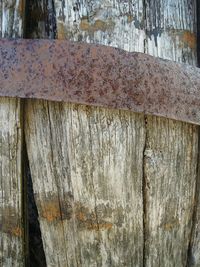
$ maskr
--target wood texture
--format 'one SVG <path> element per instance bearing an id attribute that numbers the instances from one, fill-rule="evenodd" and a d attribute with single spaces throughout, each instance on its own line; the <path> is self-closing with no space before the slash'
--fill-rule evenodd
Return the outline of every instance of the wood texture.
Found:
<path id="1" fill-rule="evenodd" d="M 145 237 L 145 266 L 186 266 L 189 254 L 193 215 L 195 200 L 195 191 L 197 175 L 198 133 L 198 127 L 166 119 L 147 117 L 147 122 L 146 126 L 147 130 L 144 167 L 145 177 L 146 220 L 145 225 L 146 232 Z M 146 15 L 147 31 L 146 52 L 152 55 L 180 62 L 196 65 L 197 61 L 196 50 L 196 10 L 195 1 L 189 0 L 181 0 L 177 1 L 165 0 L 160 1 L 147 1 Z"/>
<path id="2" fill-rule="evenodd" d="M 21 101 L 17 99 L 0 98 L 0 176 L 0 252 L 0 265 L 4 267 L 13 266 L 18 266 L 22 267 L 24 264 L 24 240 L 23 235 L 24 231 L 22 223 L 22 145 L 22 135 L 21 112 Z M 23 33 L 23 20 L 22 16 L 24 10 L 22 1 L 3 1 L 0 2 L 0 37 L 21 37 Z"/>
<path id="3" fill-rule="evenodd" d="M 185 266 L 190 259 L 198 266 L 198 239 L 193 243 L 194 247 L 190 248 L 194 209 L 197 172 L 198 136 L 198 127 L 187 124 L 149 116 L 145 118 L 134 114 L 77 106 L 52 103 L 53 102 L 28 101 L 26 112 L 27 116 L 26 134 L 29 158 L 33 177 L 33 183 L 40 219 L 45 252 L 48 266 Z M 195 2 L 191 0 L 129 1 L 80 1 L 82 2 L 49 0 L 56 20 L 58 38 L 115 46 L 130 51 L 139 51 L 181 62 L 196 64 L 196 31 Z M 137 175 L 134 171 L 137 164 Z M 41 37 L 46 35 L 41 31 Z"/>
<path id="4" fill-rule="evenodd" d="M 136 115 L 129 112 L 103 109 L 77 105 L 59 104 L 48 102 L 28 101 L 26 133 L 31 171 L 34 185 L 35 197 L 38 207 L 46 257 L 47 266 L 141 266 L 143 259 L 143 238 L 142 171 L 144 139 L 143 115 Z"/>
<path id="5" fill-rule="evenodd" d="M 192 223 L 193 213 L 195 202 L 195 188 L 196 182 L 197 160 L 198 136 L 198 130 L 196 126 L 155 117 L 148 117 L 147 128 L 147 140 L 144 154 L 145 158 L 144 164 L 145 178 L 146 219 L 145 226 L 146 231 L 145 236 L 145 266 L 186 266 Z"/>
<path id="6" fill-rule="evenodd" d="M 67 1 L 63 0 L 60 1 L 54 0 L 54 4 L 56 16 L 57 32 L 57 37 L 60 39 L 69 39 L 75 41 L 79 41 L 93 43 L 97 43 L 121 48 L 130 51 L 144 52 L 145 29 L 144 18 L 145 12 L 144 14 L 143 0 L 122 1 L 111 0 L 105 1 L 101 0 L 93 1 L 95 0 L 87 1 L 86 0 L 80 1 L 75 1 L 71 0 Z"/>

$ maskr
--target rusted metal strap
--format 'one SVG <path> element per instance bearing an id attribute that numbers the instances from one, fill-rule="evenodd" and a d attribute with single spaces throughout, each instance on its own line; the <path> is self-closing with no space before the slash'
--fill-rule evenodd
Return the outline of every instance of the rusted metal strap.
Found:
<path id="1" fill-rule="evenodd" d="M 93 45 L 57 40 L 8 40 L 4 39 L 0 41 L 0 96 L 5 96 L 27 98 L 34 98 L 85 104 L 99 106 L 131 110 L 135 112 L 141 112 L 188 122 L 200 125 L 200 69 L 193 67 L 164 60 L 140 53 L 130 53 L 119 49 L 97 45 Z"/>

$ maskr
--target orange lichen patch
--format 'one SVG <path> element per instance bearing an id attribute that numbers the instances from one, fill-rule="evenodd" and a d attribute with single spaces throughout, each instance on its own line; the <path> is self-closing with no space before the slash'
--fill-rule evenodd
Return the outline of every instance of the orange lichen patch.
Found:
<path id="1" fill-rule="evenodd" d="M 93 32 L 97 31 L 101 31 L 105 32 L 106 30 L 113 29 L 115 24 L 114 22 L 109 20 L 110 21 L 97 20 L 93 23 L 89 23 L 89 21 L 85 18 L 81 20 L 80 25 L 80 29 L 83 31 Z"/>
<path id="2" fill-rule="evenodd" d="M 65 27 L 63 23 L 58 23 L 57 26 L 57 38 L 60 39 L 65 39 L 66 35 L 65 31 Z"/>
<path id="3" fill-rule="evenodd" d="M 57 24 L 57 39 L 64 40 L 69 39 L 71 38 L 73 34 L 70 30 L 70 29 L 67 28 L 64 24 L 65 23 L 59 22 Z"/>
<path id="4" fill-rule="evenodd" d="M 187 44 L 191 49 L 195 49 L 196 48 L 197 40 L 196 34 L 192 33 L 189 31 L 184 31 L 183 36 L 182 34 L 182 38 L 183 42 Z"/>
<path id="5" fill-rule="evenodd" d="M 17 237 L 23 236 L 22 235 L 22 231 L 20 227 L 16 227 L 10 230 L 10 232 L 11 234 Z"/>
<path id="6" fill-rule="evenodd" d="M 85 221 L 86 219 L 86 217 L 84 213 L 82 212 L 78 212 L 76 215 L 77 220 L 81 221 Z"/>
<path id="7" fill-rule="evenodd" d="M 163 227 L 165 230 L 170 231 L 175 227 L 179 225 L 180 224 L 178 219 L 176 219 L 171 222 L 164 224 Z"/>
<path id="8" fill-rule="evenodd" d="M 108 222 L 102 222 L 98 224 L 96 223 L 95 223 L 88 225 L 88 230 L 97 230 L 95 231 L 102 230 L 110 230 L 112 228 L 113 224 Z"/>
<path id="9" fill-rule="evenodd" d="M 47 202 L 43 208 L 42 215 L 40 215 L 44 218 L 49 222 L 50 222 L 61 219 L 61 215 L 59 205 L 57 202 L 49 202 L 48 204 Z"/>
<path id="10" fill-rule="evenodd" d="M 127 22 L 130 23 L 134 20 L 134 19 L 133 15 L 128 15 L 127 18 Z"/>
<path id="11" fill-rule="evenodd" d="M 108 230 L 112 228 L 113 224 L 109 222 L 104 221 L 102 218 L 97 218 L 97 216 L 94 211 L 91 211 L 90 213 L 89 209 L 82 206 L 83 207 L 78 207 L 78 209 L 75 216 L 79 226 L 80 230 L 82 229 L 98 231 L 101 230 Z"/>

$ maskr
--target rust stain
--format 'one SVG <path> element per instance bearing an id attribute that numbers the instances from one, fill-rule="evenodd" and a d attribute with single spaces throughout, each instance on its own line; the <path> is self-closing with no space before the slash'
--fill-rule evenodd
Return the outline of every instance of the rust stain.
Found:
<path id="1" fill-rule="evenodd" d="M 89 209 L 84 207 L 79 207 L 77 212 L 76 213 L 76 218 L 79 223 L 79 225 L 80 229 L 84 229 L 97 231 L 102 230 L 109 230 L 112 228 L 113 224 L 104 220 L 101 218 L 97 218 L 95 213 L 93 212 L 89 212 Z M 80 209 L 82 210 L 79 210 Z"/>
<path id="2" fill-rule="evenodd" d="M 196 34 L 192 33 L 189 31 L 184 31 L 182 37 L 183 42 L 187 44 L 191 49 L 195 49 L 197 44 L 197 39 Z"/>
<path id="3" fill-rule="evenodd" d="M 21 219 L 21 215 L 17 213 L 17 212 L 14 207 L 10 206 L 9 206 L 2 208 L 1 213 L 0 230 L 0 231 L 16 237 L 22 237 L 22 233 L 21 222 L 20 217 Z"/>
<path id="4" fill-rule="evenodd" d="M 141 113 L 160 116 L 196 124 L 200 125 L 200 100 L 199 96 L 200 86 L 200 69 L 191 66 L 164 60 L 140 53 L 131 53 L 118 49 L 99 45 L 80 43 L 75 43 L 64 40 L 12 40 L 0 39 L 0 96 L 44 99 L 48 100 L 61 101 L 82 104 L 128 110 Z M 187 32 L 183 36 L 192 48 L 195 42 L 195 37 L 191 34 Z M 99 29 L 105 30 L 107 26 L 101 21 L 96 21 L 96 24 L 92 26 L 94 30 Z M 63 27 L 60 28 L 59 39 L 65 35 Z M 90 26 L 85 22 L 85 29 Z M 51 219 L 51 215 L 44 215 Z M 55 212 L 55 218 L 58 214 Z"/>
<path id="5" fill-rule="evenodd" d="M 53 221 L 61 219 L 61 215 L 59 206 L 58 202 L 48 202 L 50 203 L 45 203 L 43 206 L 43 208 L 41 216 L 47 220 L 49 222 L 53 222 Z"/>

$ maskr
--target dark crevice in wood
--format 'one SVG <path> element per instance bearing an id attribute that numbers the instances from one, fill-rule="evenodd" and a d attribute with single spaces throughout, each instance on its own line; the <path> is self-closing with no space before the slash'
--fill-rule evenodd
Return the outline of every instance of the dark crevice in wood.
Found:
<path id="1" fill-rule="evenodd" d="M 40 227 L 38 219 L 38 213 L 37 208 L 35 202 L 32 182 L 27 151 L 25 139 L 25 133 L 24 129 L 25 125 L 25 100 L 21 100 L 21 114 L 22 136 L 22 186 L 23 190 L 22 195 L 23 226 L 24 230 L 23 229 L 24 241 L 24 262 L 26 267 L 46 267 L 46 261 L 43 246 L 41 235 Z"/>
<path id="2" fill-rule="evenodd" d="M 56 17 L 54 5 L 54 1 L 50 0 L 27 0 L 26 5 L 26 10 L 25 23 L 26 21 L 25 30 L 25 38 L 47 38 L 54 39 L 56 36 Z"/>
<path id="3" fill-rule="evenodd" d="M 145 154 L 147 142 L 147 126 L 148 120 L 147 116 L 144 116 L 145 136 L 144 142 L 143 157 L 143 177 L 142 186 L 143 204 L 143 267 L 146 267 L 146 248 L 147 230 L 147 188 L 147 180 L 145 166 Z M 147 9 L 147 0 L 143 0 L 143 11 L 144 27 L 145 31 L 144 48 L 144 53 L 148 54 L 148 49 L 147 51 L 148 46 L 147 41 L 148 34 L 147 25 L 147 13 L 146 15 Z"/>
<path id="4" fill-rule="evenodd" d="M 197 1 L 197 55 L 198 65 L 200 68 L 200 1 L 198 0 Z"/>
<path id="5" fill-rule="evenodd" d="M 50 39 L 55 39 L 57 35 L 57 31 L 56 16 L 55 8 L 54 4 L 54 0 L 46 0 L 47 2 L 46 1 L 47 13 L 47 18 L 45 27 L 45 31 Z"/>
<path id="6" fill-rule="evenodd" d="M 29 264 L 25 266 L 36 267 L 46 267 L 46 261 L 45 256 L 41 234 L 40 226 L 38 218 L 38 212 L 34 197 L 34 194 L 32 181 L 28 158 L 27 154 L 26 145 L 25 146 L 24 153 L 25 163 L 26 163 L 24 167 L 25 171 L 27 194 L 26 198 L 27 202 L 27 206 L 28 226 L 28 239 L 29 257 L 28 262 Z"/>
<path id="7" fill-rule="evenodd" d="M 27 194 L 26 198 L 27 206 L 26 204 L 27 214 L 28 236 L 28 240 L 29 258 L 26 266 L 35 267 L 35 266 L 40 267 L 46 267 L 46 260 L 42 241 L 41 234 L 40 226 L 38 218 L 38 212 L 37 207 L 35 202 L 34 193 L 29 163 L 26 145 L 25 144 L 24 153 L 24 171 L 26 178 L 26 182 Z M 25 13 L 24 38 L 39 38 L 43 35 L 43 38 L 48 38 L 48 34 L 44 35 L 44 31 L 46 34 L 46 28 L 49 22 L 48 19 L 48 11 L 47 6 L 48 0 L 26 0 Z"/>
<path id="8" fill-rule="evenodd" d="M 21 100 L 20 103 L 20 109 L 21 109 L 20 113 L 20 117 L 22 132 L 22 153 L 21 157 L 22 159 L 21 163 L 22 177 L 22 216 L 23 234 L 23 238 L 24 244 L 23 248 L 24 252 L 24 262 L 25 266 L 30 266 L 29 263 L 29 244 L 28 240 L 29 236 L 28 231 L 28 194 L 26 169 L 27 165 L 26 147 L 25 142 L 24 123 L 24 100 Z"/>
<path id="9" fill-rule="evenodd" d="M 191 231 L 189 239 L 188 249 L 187 254 L 187 259 L 186 266 L 189 267 L 196 266 L 197 262 L 195 262 L 195 259 L 193 255 L 193 249 L 192 251 L 193 243 L 193 239 L 195 232 L 195 226 L 197 222 L 197 213 L 198 197 L 200 193 L 200 153 L 198 154 L 197 167 L 197 178 L 195 188 L 195 194 L 193 211 L 192 216 L 192 224 Z M 198 142 L 198 151 L 200 151 L 200 129 L 199 127 Z"/>
<path id="10" fill-rule="evenodd" d="M 145 162 L 145 154 L 147 142 L 147 116 L 144 116 L 145 126 L 145 138 L 144 142 L 143 157 L 143 178 L 142 185 L 143 203 L 143 267 L 147 266 L 146 265 L 146 247 L 147 229 L 147 181 L 146 177 Z"/>
<path id="11" fill-rule="evenodd" d="M 193 213 L 192 218 L 192 227 L 190 236 L 189 241 L 187 257 L 187 267 L 191 267 L 196 265 L 195 258 L 194 258 L 192 249 L 193 243 L 193 237 L 195 233 L 195 226 L 197 222 L 197 213 L 198 197 L 200 193 L 200 126 L 198 130 L 199 131 L 198 138 L 198 149 L 199 155 L 198 153 L 197 170 L 197 176 L 195 192 L 195 196 Z M 197 62 L 199 68 L 200 66 L 200 1 L 198 0 L 196 1 L 197 13 L 196 12 L 197 20 Z"/>

